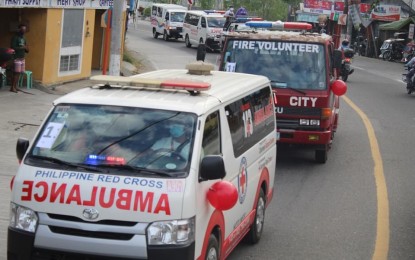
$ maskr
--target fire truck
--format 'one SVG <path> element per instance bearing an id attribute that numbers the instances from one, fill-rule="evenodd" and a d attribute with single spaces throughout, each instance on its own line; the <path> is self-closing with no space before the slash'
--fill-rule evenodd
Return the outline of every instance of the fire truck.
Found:
<path id="1" fill-rule="evenodd" d="M 333 141 L 334 134 L 338 128 L 340 96 L 345 94 L 347 90 L 346 84 L 338 78 L 337 72 L 341 66 L 342 54 L 340 50 L 336 50 L 331 35 L 310 32 L 312 27 L 309 23 L 291 22 L 285 22 L 252 21 L 245 23 L 250 29 L 230 32 L 226 35 L 219 63 L 219 71 L 238 72 L 268 76 L 273 90 L 277 121 L 277 135 L 280 148 L 283 144 L 299 146 L 305 148 L 312 148 L 315 152 L 315 161 L 324 164 L 327 160 L 327 155 Z"/>

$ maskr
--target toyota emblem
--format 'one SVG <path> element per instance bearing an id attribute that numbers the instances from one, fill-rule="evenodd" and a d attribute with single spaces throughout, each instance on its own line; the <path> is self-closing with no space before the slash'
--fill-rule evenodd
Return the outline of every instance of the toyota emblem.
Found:
<path id="1" fill-rule="evenodd" d="M 94 208 L 88 208 L 83 210 L 83 214 L 84 218 L 85 218 L 89 220 L 94 220 L 98 218 L 99 214 L 98 210 Z"/>

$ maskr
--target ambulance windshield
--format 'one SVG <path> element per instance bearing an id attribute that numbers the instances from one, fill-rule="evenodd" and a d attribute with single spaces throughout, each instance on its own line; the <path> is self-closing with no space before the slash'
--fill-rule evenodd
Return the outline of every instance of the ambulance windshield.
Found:
<path id="1" fill-rule="evenodd" d="M 229 39 L 224 54 L 223 65 L 222 63 L 223 70 L 231 72 L 239 72 L 267 76 L 271 81 L 272 88 L 288 88 L 308 90 L 322 90 L 327 88 L 326 69 L 324 46 L 320 44 L 314 43 L 286 42 L 275 40 L 265 40 L 261 41 L 245 39 L 243 40 Z"/>
<path id="2" fill-rule="evenodd" d="M 183 22 L 184 20 L 185 12 L 171 12 L 170 18 L 171 22 Z"/>
<path id="3" fill-rule="evenodd" d="M 211 28 L 223 28 L 225 24 L 226 20 L 226 18 L 222 17 L 207 17 L 208 26 Z"/>
<path id="4" fill-rule="evenodd" d="M 100 171 L 100 169 L 131 172 L 131 174 L 150 174 L 165 173 L 169 176 L 181 176 L 187 174 L 191 157 L 193 139 L 195 130 L 196 115 L 182 112 L 128 107 L 103 106 L 98 105 L 58 105 L 52 112 L 36 140 L 26 162 L 30 164 L 45 164 L 55 163 L 54 167 L 67 167 L 75 164 L 80 167 L 91 166 Z"/>

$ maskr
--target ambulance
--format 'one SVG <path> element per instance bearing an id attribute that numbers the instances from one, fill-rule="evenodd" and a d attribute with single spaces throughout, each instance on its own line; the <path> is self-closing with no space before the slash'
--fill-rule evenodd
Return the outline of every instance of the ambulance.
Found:
<path id="1" fill-rule="evenodd" d="M 93 86 L 70 93 L 57 99 L 32 142 L 19 137 L 16 150 L 20 166 L 11 183 L 10 221 L 8 228 L 7 251 L 8 259 L 225 259 L 244 237 L 253 244 L 259 241 L 264 229 L 265 211 L 273 198 L 276 162 L 276 124 L 272 92 L 269 79 L 263 76 L 213 71 L 213 65 L 202 62 L 187 65 L 187 69 L 162 70 L 126 77 L 100 75 L 92 78 L 95 82 Z"/>
<path id="2" fill-rule="evenodd" d="M 185 16 L 183 24 L 183 35 L 185 42 L 186 47 L 190 48 L 192 45 L 197 47 L 201 44 L 205 44 L 207 50 L 212 52 L 216 51 L 220 51 L 221 47 L 221 37 L 226 20 L 222 12 L 219 12 L 207 10 L 205 11 L 188 11 Z"/>
<path id="3" fill-rule="evenodd" d="M 154 3 L 151 7 L 151 20 L 153 37 L 157 39 L 159 35 L 163 35 L 163 40 L 167 41 L 171 38 L 177 39 L 182 37 L 183 22 L 184 18 L 187 8 L 183 6 L 174 4 L 160 4 Z"/>

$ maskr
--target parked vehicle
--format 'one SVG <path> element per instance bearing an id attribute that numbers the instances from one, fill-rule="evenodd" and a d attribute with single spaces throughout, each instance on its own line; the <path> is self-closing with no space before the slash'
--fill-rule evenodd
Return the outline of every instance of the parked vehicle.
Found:
<path id="1" fill-rule="evenodd" d="M 402 57 L 402 52 L 405 46 L 405 41 L 407 40 L 398 38 L 396 39 L 389 39 L 385 40 L 380 49 L 381 51 L 380 58 L 384 59 L 382 60 L 394 61 L 396 60 L 401 61 L 403 56 Z"/>
<path id="2" fill-rule="evenodd" d="M 339 96 L 345 94 L 347 87 L 343 81 L 334 79 L 335 71 L 341 69 L 342 51 L 333 49 L 332 36 L 325 34 L 317 34 L 305 31 L 311 30 L 311 25 L 307 23 L 287 22 L 274 22 L 256 21 L 245 24 L 257 30 L 234 32 L 225 36 L 225 44 L 221 56 L 219 70 L 224 71 L 248 73 L 267 76 L 271 81 L 275 98 L 277 122 L 277 132 L 279 136 L 279 144 L 296 145 L 314 150 L 316 163 L 325 163 L 338 125 L 340 100 Z M 264 30 L 265 27 L 272 30 Z"/>
<path id="3" fill-rule="evenodd" d="M 352 74 L 354 71 L 355 70 L 351 68 L 352 59 L 354 55 L 354 53 L 353 49 L 345 49 L 344 52 L 344 57 L 342 61 L 341 70 L 340 68 L 340 73 L 342 80 L 346 82 L 348 78 L 348 76 Z"/>
<path id="4" fill-rule="evenodd" d="M 187 8 L 183 6 L 172 4 L 158 4 L 154 3 L 151 8 L 152 11 L 151 16 L 151 20 L 153 37 L 157 39 L 159 35 L 162 35 L 164 40 L 167 41 L 171 38 L 176 38 L 174 39 L 182 38 L 182 33 L 184 17 L 187 10 Z"/>

